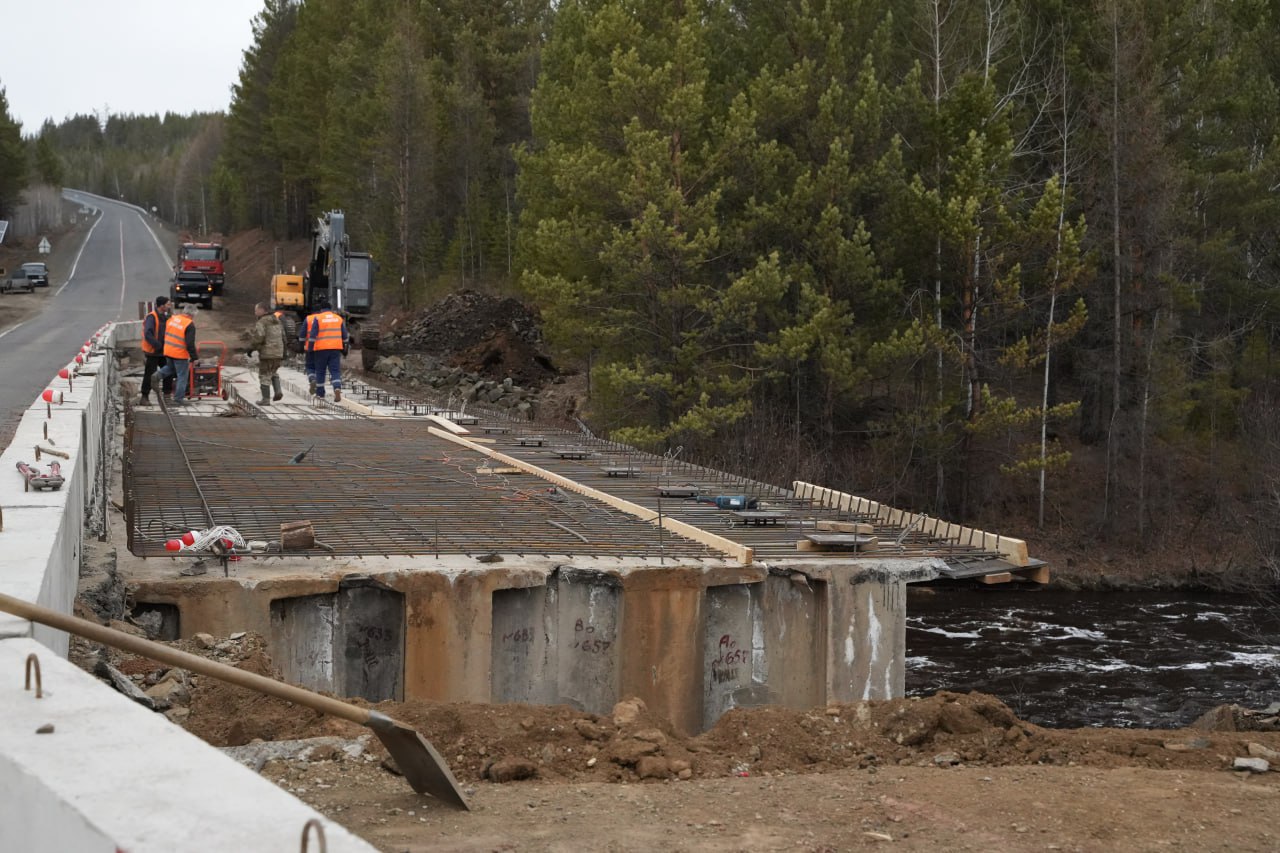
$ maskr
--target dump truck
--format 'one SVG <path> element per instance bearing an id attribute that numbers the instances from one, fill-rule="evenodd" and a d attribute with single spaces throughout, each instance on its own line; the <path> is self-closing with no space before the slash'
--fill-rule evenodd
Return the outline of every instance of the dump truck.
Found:
<path id="1" fill-rule="evenodd" d="M 214 294 L 221 297 L 225 282 L 225 264 L 229 257 L 229 252 L 222 244 L 215 242 L 184 242 L 179 246 L 175 273 L 185 273 L 198 272 L 204 274 L 212 285 Z"/>

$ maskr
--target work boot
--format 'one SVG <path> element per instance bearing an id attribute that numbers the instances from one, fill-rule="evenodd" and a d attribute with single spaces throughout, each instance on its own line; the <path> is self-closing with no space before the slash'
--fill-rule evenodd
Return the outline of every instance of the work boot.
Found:
<path id="1" fill-rule="evenodd" d="M 275 401 L 279 401 L 283 398 L 282 383 L 279 376 L 273 376 L 271 379 L 271 384 L 274 391 L 274 394 L 272 398 Z"/>
<path id="2" fill-rule="evenodd" d="M 335 387 L 333 390 L 333 398 L 335 403 L 340 402 L 342 398 L 342 394 L 341 389 Z"/>
<path id="3" fill-rule="evenodd" d="M 259 405 L 269 405 L 271 401 L 270 393 L 271 389 L 268 384 L 261 384 L 260 387 L 261 398 L 258 402 Z"/>
<path id="4" fill-rule="evenodd" d="M 143 406 L 150 406 L 151 402 L 148 395 L 144 395 L 139 398 L 138 405 Z"/>
<path id="5" fill-rule="evenodd" d="M 309 382 L 308 389 L 309 395 L 316 395 L 317 388 L 317 384 L 315 378 L 309 376 Z"/>

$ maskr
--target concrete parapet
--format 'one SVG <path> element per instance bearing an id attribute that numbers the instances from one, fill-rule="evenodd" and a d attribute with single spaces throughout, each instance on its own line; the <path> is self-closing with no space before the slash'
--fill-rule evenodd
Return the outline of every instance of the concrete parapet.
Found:
<path id="1" fill-rule="evenodd" d="M 96 334 L 93 351 L 80 353 L 81 363 L 71 360 L 64 369 L 68 378 L 53 376 L 47 388 L 51 401 L 38 397 L 23 416 L 8 447 L 0 453 L 0 510 L 4 515 L 0 539 L 0 592 L 64 612 L 70 612 L 76 593 L 85 522 L 99 526 L 107 524 L 106 462 L 114 435 L 107 434 L 111 428 L 108 408 L 116 376 L 110 350 L 115 340 L 114 328 Z M 64 657 L 68 649 L 68 635 L 0 613 L 0 637 L 32 636 Z M 53 462 L 59 463 L 64 483 L 59 490 L 26 491 L 16 466 L 19 461 L 45 469 Z M 42 447 L 42 457 L 37 463 L 35 450 Z"/>
<path id="2" fill-rule="evenodd" d="M 314 818 L 322 823 L 329 851 L 371 851 L 375 849 L 266 780 L 159 715 L 142 708 L 29 638 L 0 640 L 0 671 L 6 674 L 0 693 L 0 849 L 27 853 L 77 851 L 156 853 L 183 850 L 273 851 L 298 849 L 304 823 Z M 24 663 L 29 654 L 37 654 L 42 672 L 43 699 L 21 688 Z M 36 731 L 52 725 L 48 735 Z"/>

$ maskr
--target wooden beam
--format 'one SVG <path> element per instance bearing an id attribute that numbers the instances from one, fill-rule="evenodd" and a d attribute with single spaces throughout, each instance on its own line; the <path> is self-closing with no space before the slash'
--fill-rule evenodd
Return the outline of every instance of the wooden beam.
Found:
<path id="1" fill-rule="evenodd" d="M 657 512 L 581 483 L 530 463 L 486 447 L 471 439 L 434 427 L 428 427 L 430 434 L 468 448 L 509 466 L 516 467 L 565 489 L 604 503 L 620 511 L 700 543 L 725 554 L 745 565 L 753 563 L 753 549 L 666 515 L 660 517 Z"/>
<path id="2" fill-rule="evenodd" d="M 798 497 L 815 501 L 823 506 L 843 511 L 872 515 L 885 524 L 906 528 L 922 518 L 919 514 L 911 513 L 866 499 L 801 481 L 793 481 L 793 490 Z M 930 518 L 923 520 L 921 530 L 932 535 L 936 527 L 939 538 L 996 552 L 1013 565 L 1021 567 L 1029 565 L 1029 558 L 1026 541 Z"/>

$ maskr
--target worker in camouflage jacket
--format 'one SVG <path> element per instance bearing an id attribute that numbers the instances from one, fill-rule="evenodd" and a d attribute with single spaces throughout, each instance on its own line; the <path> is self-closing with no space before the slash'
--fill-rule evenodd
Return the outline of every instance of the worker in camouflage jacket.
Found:
<path id="1" fill-rule="evenodd" d="M 262 405 L 281 400 L 283 396 L 281 380 L 277 372 L 282 363 L 285 352 L 284 328 L 278 316 L 268 310 L 262 302 L 255 305 L 256 324 L 249 333 L 248 347 L 246 351 L 250 354 L 257 350 L 259 357 L 259 375 L 261 398 L 258 402 Z"/>

